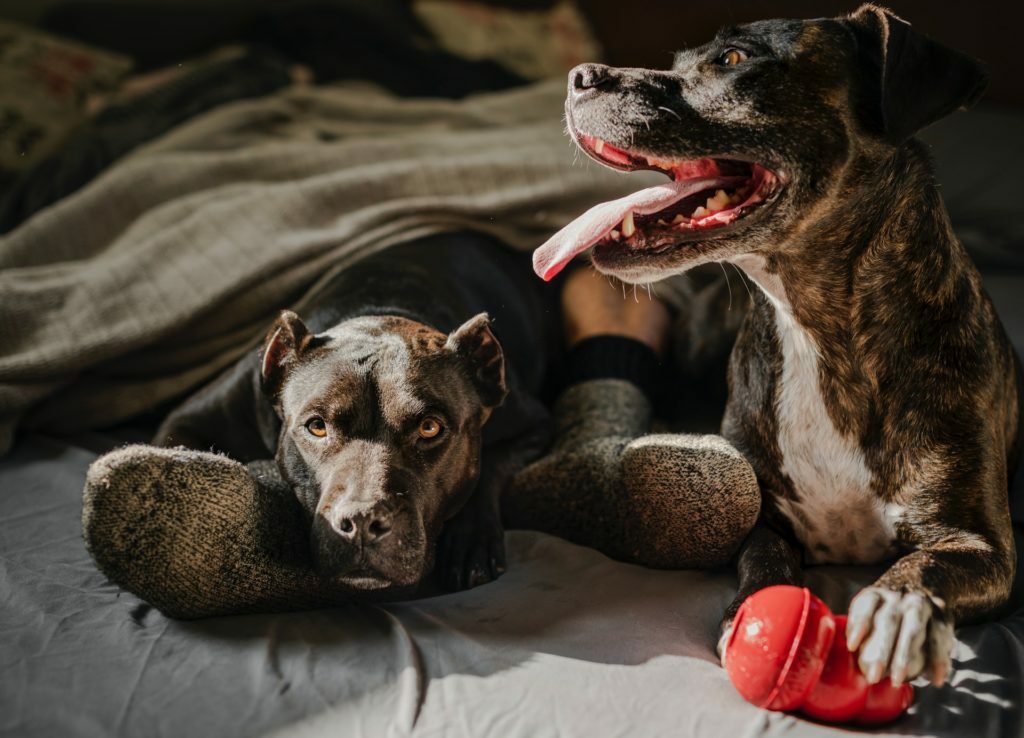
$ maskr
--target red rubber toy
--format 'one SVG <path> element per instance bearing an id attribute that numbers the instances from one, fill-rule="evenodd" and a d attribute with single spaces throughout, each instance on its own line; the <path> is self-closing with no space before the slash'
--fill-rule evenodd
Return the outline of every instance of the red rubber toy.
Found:
<path id="1" fill-rule="evenodd" d="M 745 600 L 734 619 L 732 634 L 725 648 L 726 670 L 733 684 L 744 698 L 759 707 L 784 711 L 798 710 L 815 719 L 837 723 L 853 722 L 876 725 L 891 721 L 903 714 L 913 701 L 913 688 L 907 684 L 894 686 L 888 678 L 875 685 L 868 685 L 845 643 L 846 616 L 834 616 L 825 604 L 805 588 L 781 585 L 763 589 Z"/>

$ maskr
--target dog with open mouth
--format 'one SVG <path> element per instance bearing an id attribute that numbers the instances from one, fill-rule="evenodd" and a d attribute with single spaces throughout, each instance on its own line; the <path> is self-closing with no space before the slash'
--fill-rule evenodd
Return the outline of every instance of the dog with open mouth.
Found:
<path id="1" fill-rule="evenodd" d="M 722 649 L 741 601 L 766 585 L 800 583 L 802 563 L 890 564 L 883 575 L 851 601 L 846 640 L 871 684 L 889 675 L 896 684 L 923 674 L 940 684 L 950 672 L 953 625 L 992 615 L 1008 598 L 1016 566 L 1007 492 L 1020 453 L 1021 367 L 971 261 L 952 231 L 925 146 L 912 137 L 922 127 L 978 100 L 987 80 L 976 62 L 925 37 L 885 9 L 866 4 L 850 15 L 833 19 L 765 21 L 724 29 L 708 45 L 679 52 L 669 70 L 627 69 L 585 63 L 569 73 L 567 128 L 584 153 L 606 166 L 624 171 L 653 170 L 667 174 L 670 181 L 591 208 L 534 252 L 535 272 L 548 280 L 587 249 L 597 270 L 634 284 L 656 281 L 711 261 L 734 263 L 759 287 L 731 355 L 723 434 L 753 464 L 763 496 L 762 515 L 738 554 L 739 592 L 722 619 Z"/>

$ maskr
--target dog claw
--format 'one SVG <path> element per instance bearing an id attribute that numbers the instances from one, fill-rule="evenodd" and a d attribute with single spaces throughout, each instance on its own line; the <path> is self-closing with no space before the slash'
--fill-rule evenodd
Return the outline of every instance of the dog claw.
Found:
<path id="1" fill-rule="evenodd" d="M 877 684 L 882 678 L 885 666 L 880 662 L 876 661 L 870 664 L 864 674 L 866 679 L 869 684 Z"/>
<path id="2" fill-rule="evenodd" d="M 871 684 L 879 683 L 888 672 L 893 684 L 901 684 L 927 671 L 935 684 L 942 684 L 948 674 L 953 640 L 953 627 L 944 619 L 940 608 L 927 594 L 916 592 L 899 592 L 875 585 L 864 590 L 854 598 L 849 609 L 848 630 L 848 645 L 851 651 L 859 649 L 858 664 L 867 681 Z"/>
<path id="3" fill-rule="evenodd" d="M 733 631 L 733 627 L 731 624 L 724 629 L 716 645 L 716 651 L 723 667 L 723 669 L 726 665 L 726 647 Z"/>

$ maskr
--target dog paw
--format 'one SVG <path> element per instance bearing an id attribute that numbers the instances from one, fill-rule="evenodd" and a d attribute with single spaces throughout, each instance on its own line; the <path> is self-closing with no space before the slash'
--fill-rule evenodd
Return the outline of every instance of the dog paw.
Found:
<path id="1" fill-rule="evenodd" d="M 870 684 L 878 683 L 887 673 L 896 685 L 926 674 L 936 686 L 944 683 L 951 669 L 951 653 L 954 643 L 953 625 L 946 619 L 939 603 L 925 593 L 913 592 L 903 593 L 877 586 L 864 588 L 851 602 L 847 624 L 847 645 L 852 653 L 859 649 L 858 665 Z"/>
<path id="2" fill-rule="evenodd" d="M 506 570 L 504 532 L 500 522 L 469 513 L 460 514 L 445 524 L 438 546 L 438 558 L 437 569 L 442 586 L 451 592 L 480 586 L 496 579 Z"/>
<path id="3" fill-rule="evenodd" d="M 726 666 L 726 647 L 731 637 L 733 630 L 733 626 L 731 622 L 729 624 L 724 626 L 716 646 L 716 651 L 723 668 Z"/>

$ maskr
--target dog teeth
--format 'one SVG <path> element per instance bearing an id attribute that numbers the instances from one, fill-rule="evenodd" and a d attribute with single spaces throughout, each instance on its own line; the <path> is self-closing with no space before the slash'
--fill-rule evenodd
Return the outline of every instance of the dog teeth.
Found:
<path id="1" fill-rule="evenodd" d="M 659 218 L 657 221 L 657 224 L 664 227 L 669 225 L 670 224 L 663 219 Z"/>
<path id="2" fill-rule="evenodd" d="M 614 229 L 610 231 L 609 236 L 614 240 L 619 240 L 620 236 L 620 231 Z"/>
<path id="3" fill-rule="evenodd" d="M 698 206 L 694 211 L 692 215 L 694 219 L 703 217 L 709 214 L 709 212 L 706 208 L 702 206 Z"/>
<path id="4" fill-rule="evenodd" d="M 677 214 L 673 219 L 672 224 L 679 224 L 690 220 L 685 216 L 681 214 Z"/>
<path id="5" fill-rule="evenodd" d="M 708 198 L 706 204 L 707 211 L 712 212 L 716 212 L 724 209 L 728 207 L 730 203 L 730 195 L 721 189 L 718 189 L 713 197 Z"/>
<path id="6" fill-rule="evenodd" d="M 594 149 L 597 154 L 601 154 L 603 150 L 605 143 L 602 139 L 596 139 L 594 146 Z"/>
<path id="7" fill-rule="evenodd" d="M 635 232 L 635 225 L 632 211 L 629 211 L 622 221 L 621 228 L 622 235 L 627 238 L 631 237 Z"/>

